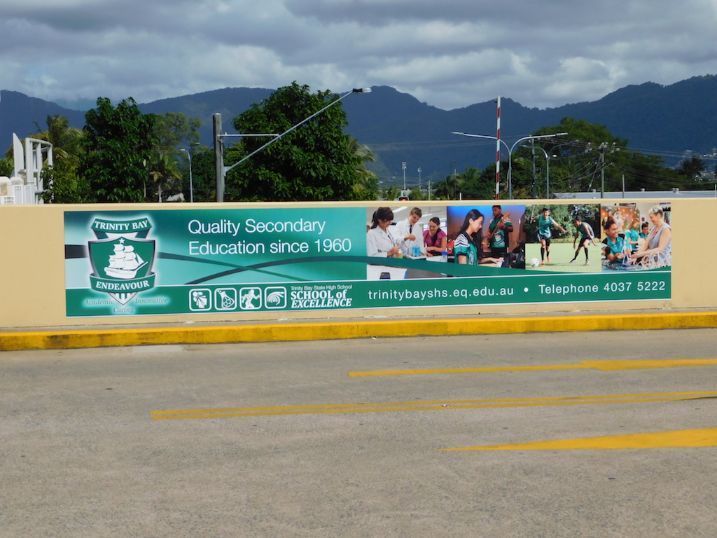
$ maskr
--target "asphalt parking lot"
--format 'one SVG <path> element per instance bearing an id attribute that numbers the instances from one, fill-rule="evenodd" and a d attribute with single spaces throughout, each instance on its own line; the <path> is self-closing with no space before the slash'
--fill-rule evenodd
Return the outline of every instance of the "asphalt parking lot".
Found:
<path id="1" fill-rule="evenodd" d="M 717 330 L 665 331 L 501 335 L 200 346 L 170 346 L 0 353 L 0 477 L 0 536 L 716 536 L 717 456 Z"/>

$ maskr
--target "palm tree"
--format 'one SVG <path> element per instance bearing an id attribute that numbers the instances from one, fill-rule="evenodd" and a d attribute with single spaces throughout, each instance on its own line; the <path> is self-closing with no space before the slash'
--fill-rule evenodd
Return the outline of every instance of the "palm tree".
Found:
<path id="1" fill-rule="evenodd" d="M 355 169 L 356 180 L 352 187 L 352 198 L 358 200 L 374 200 L 378 195 L 378 179 L 376 175 L 367 169 L 365 163 L 371 162 L 375 162 L 375 156 L 368 146 L 361 144 L 355 139 L 351 137 L 349 140 L 349 151 L 353 156 L 356 164 Z"/>
<path id="2" fill-rule="evenodd" d="M 152 180 L 156 187 L 159 201 L 162 201 L 162 190 L 168 191 L 177 190 L 181 193 L 181 182 L 177 181 L 181 179 L 182 175 L 177 166 L 176 161 L 171 158 L 167 152 L 161 151 L 154 151 L 148 164 L 149 170 L 148 175 Z"/>
<path id="3" fill-rule="evenodd" d="M 67 118 L 59 115 L 46 116 L 47 130 L 32 135 L 33 138 L 47 141 L 52 144 L 53 166 L 44 168 L 42 173 L 45 187 L 42 198 L 49 203 L 79 203 L 87 201 L 89 193 L 86 185 L 79 178 L 77 173 L 81 156 L 83 132 L 79 129 L 71 127 Z"/>
<path id="4" fill-rule="evenodd" d="M 33 138 L 50 142 L 52 145 L 54 161 L 63 163 L 68 168 L 76 169 L 81 151 L 82 130 L 69 126 L 69 120 L 65 117 L 60 115 L 46 116 L 47 129 L 36 133 L 30 136 Z"/>

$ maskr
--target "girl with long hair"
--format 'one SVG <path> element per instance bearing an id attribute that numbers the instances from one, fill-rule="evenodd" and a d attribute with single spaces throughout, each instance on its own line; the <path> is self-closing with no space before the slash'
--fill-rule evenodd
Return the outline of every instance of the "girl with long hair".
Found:
<path id="1" fill-rule="evenodd" d="M 482 257 L 481 236 L 484 218 L 483 214 L 477 209 L 472 209 L 467 212 L 460 230 L 454 241 L 454 258 L 456 263 L 460 264 L 477 265 L 485 263 L 502 264 L 502 258 Z"/>

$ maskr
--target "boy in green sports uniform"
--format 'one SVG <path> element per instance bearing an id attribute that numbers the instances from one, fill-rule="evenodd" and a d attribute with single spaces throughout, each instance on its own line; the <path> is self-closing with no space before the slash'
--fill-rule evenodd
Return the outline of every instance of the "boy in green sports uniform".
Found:
<path id="1" fill-rule="evenodd" d="M 545 263 L 547 257 L 547 263 L 550 263 L 550 246 L 553 227 L 558 228 L 562 233 L 566 233 L 566 230 L 555 221 L 550 215 L 550 208 L 544 207 L 538 219 L 538 231 L 537 238 L 541 245 L 541 265 Z"/>
<path id="2" fill-rule="evenodd" d="M 489 244 L 492 257 L 497 258 L 506 257 L 508 252 L 509 242 L 509 235 L 513 230 L 513 225 L 508 215 L 502 213 L 502 207 L 499 205 L 493 205 L 492 209 L 493 219 L 489 225 Z"/>

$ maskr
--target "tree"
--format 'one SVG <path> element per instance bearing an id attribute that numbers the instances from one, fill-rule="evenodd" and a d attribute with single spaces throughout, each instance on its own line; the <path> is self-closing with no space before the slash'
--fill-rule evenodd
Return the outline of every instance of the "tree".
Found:
<path id="1" fill-rule="evenodd" d="M 461 191 L 461 183 L 458 174 L 453 174 L 446 176 L 444 180 L 437 182 L 433 190 L 434 194 L 437 199 L 446 199 L 450 200 L 459 198 L 459 194 Z"/>
<path id="2" fill-rule="evenodd" d="M 495 189 L 495 165 L 492 164 L 482 170 L 470 167 L 458 174 L 452 174 L 448 176 L 442 181 L 436 183 L 433 189 L 433 195 L 438 199 L 490 199 L 494 197 Z"/>
<path id="3" fill-rule="evenodd" d="M 170 194 L 184 191 L 183 184 L 183 164 L 187 159 L 179 150 L 184 146 L 191 151 L 192 146 L 198 145 L 200 121 L 196 118 L 189 118 L 183 113 L 170 112 L 162 115 L 153 115 L 153 145 L 148 165 L 148 174 L 152 181 L 156 195 L 147 196 L 151 200 L 162 199 L 162 193 Z M 187 179 L 186 200 L 190 199 Z M 188 165 L 186 169 L 188 177 Z"/>
<path id="4" fill-rule="evenodd" d="M 693 180 L 698 179 L 700 175 L 705 169 L 705 164 L 701 157 L 697 155 L 692 155 L 688 158 L 685 158 L 679 163 L 677 172 L 689 180 Z"/>
<path id="5" fill-rule="evenodd" d="M 338 103 L 257 154 L 227 175 L 226 198 L 231 199 L 284 201 L 282 200 L 344 200 L 366 196 L 367 188 L 356 183 L 365 185 L 366 176 L 362 176 L 364 157 L 357 153 L 350 137 L 343 132 L 348 122 L 342 106 Z M 336 95 L 328 91 L 311 92 L 308 86 L 294 82 L 289 86 L 280 88 L 264 101 L 255 105 L 233 120 L 238 133 L 282 133 L 335 100 Z M 237 156 L 247 154 L 265 143 L 266 139 L 246 137 L 240 142 Z"/>
<path id="6" fill-rule="evenodd" d="M 587 191 L 601 188 L 602 175 L 604 174 L 606 191 L 621 191 L 624 177 L 626 190 L 662 190 L 691 185 L 693 180 L 689 172 L 682 175 L 665 166 L 662 158 L 633 151 L 628 148 L 628 141 L 614 136 L 606 127 L 583 120 L 564 118 L 559 125 L 547 127 L 539 130 L 535 134 L 553 134 L 559 132 L 569 132 L 567 137 L 541 140 L 540 145 L 548 154 L 553 155 L 550 162 L 550 172 L 551 192 Z M 524 184 L 525 180 L 530 180 L 529 167 L 518 174 L 518 184 Z M 522 147 L 515 155 L 530 160 L 530 150 Z M 514 156 L 513 166 L 515 173 L 516 161 Z M 516 183 L 516 174 L 514 173 L 514 187 Z"/>
<path id="7" fill-rule="evenodd" d="M 147 164 L 148 174 L 155 188 L 154 190 L 157 194 L 157 200 L 161 202 L 163 198 L 163 193 L 168 194 L 175 192 L 180 192 L 182 188 L 181 181 L 182 175 L 177 166 L 177 162 L 170 157 L 170 152 L 157 150 L 153 150 L 150 155 L 150 159 Z M 150 196 L 145 193 L 145 198 L 153 199 L 155 196 Z"/>
<path id="8" fill-rule="evenodd" d="M 495 172 L 490 178 L 490 166 L 483 172 L 473 167 L 469 167 L 459 175 L 460 189 L 460 194 L 463 199 L 489 199 L 494 196 L 495 182 Z"/>
<path id="9" fill-rule="evenodd" d="M 416 186 L 410 189 L 409 190 L 409 199 L 412 200 L 418 201 L 426 199 L 426 196 L 424 192 Z"/>
<path id="10" fill-rule="evenodd" d="M 400 189 L 394 185 L 389 186 L 384 188 L 380 194 L 383 200 L 395 200 L 399 197 Z"/>
<path id="11" fill-rule="evenodd" d="M 192 153 L 193 191 L 195 201 L 214 201 L 216 198 L 216 183 L 214 153 L 213 150 L 204 146 L 195 146 Z M 181 166 L 182 174 L 182 191 L 187 201 L 190 200 L 189 177 L 189 164 L 187 159 L 185 158 Z"/>
<path id="12" fill-rule="evenodd" d="M 357 178 L 353 186 L 351 198 L 355 200 L 376 200 L 379 194 L 379 185 L 377 175 L 366 168 L 365 163 L 374 162 L 375 156 L 368 146 L 359 143 L 356 139 L 350 138 L 350 148 L 357 160 L 356 174 Z"/>
<path id="13" fill-rule="evenodd" d="M 132 98 L 124 99 L 114 108 L 109 98 L 97 98 L 97 106 L 86 113 L 86 124 L 83 130 L 84 134 L 83 147 L 85 152 L 80 159 L 79 174 L 81 179 L 87 182 L 90 187 L 94 200 L 98 202 L 142 202 L 145 198 L 144 194 L 148 177 L 147 165 L 151 162 L 151 151 L 157 142 L 154 127 L 155 118 L 151 115 L 143 115 Z"/>
<path id="14" fill-rule="evenodd" d="M 67 160 L 58 160 L 54 165 L 43 169 L 42 176 L 45 187 L 42 196 L 45 203 L 83 203 L 91 201 L 93 198 L 88 184 L 81 178 L 77 175 L 77 168 L 69 164 Z"/>
<path id="15" fill-rule="evenodd" d="M 202 122 L 197 118 L 191 118 L 180 112 L 169 112 L 161 115 L 154 115 L 154 130 L 156 141 L 156 147 L 162 150 L 169 151 L 177 150 L 181 145 L 188 146 L 196 145 L 199 141 L 199 128 Z"/>
<path id="16" fill-rule="evenodd" d="M 14 169 L 12 160 L 8 158 L 0 158 L 0 176 L 10 177 L 13 173 Z"/>
<path id="17" fill-rule="evenodd" d="M 67 118 L 59 115 L 46 117 L 47 130 L 33 135 L 33 138 L 46 140 L 52 144 L 53 156 L 53 165 L 43 169 L 42 175 L 45 188 L 42 194 L 43 200 L 47 203 L 82 203 L 91 199 L 89 185 L 78 176 L 78 169 L 82 152 L 82 144 L 83 132 L 70 126 Z"/>

